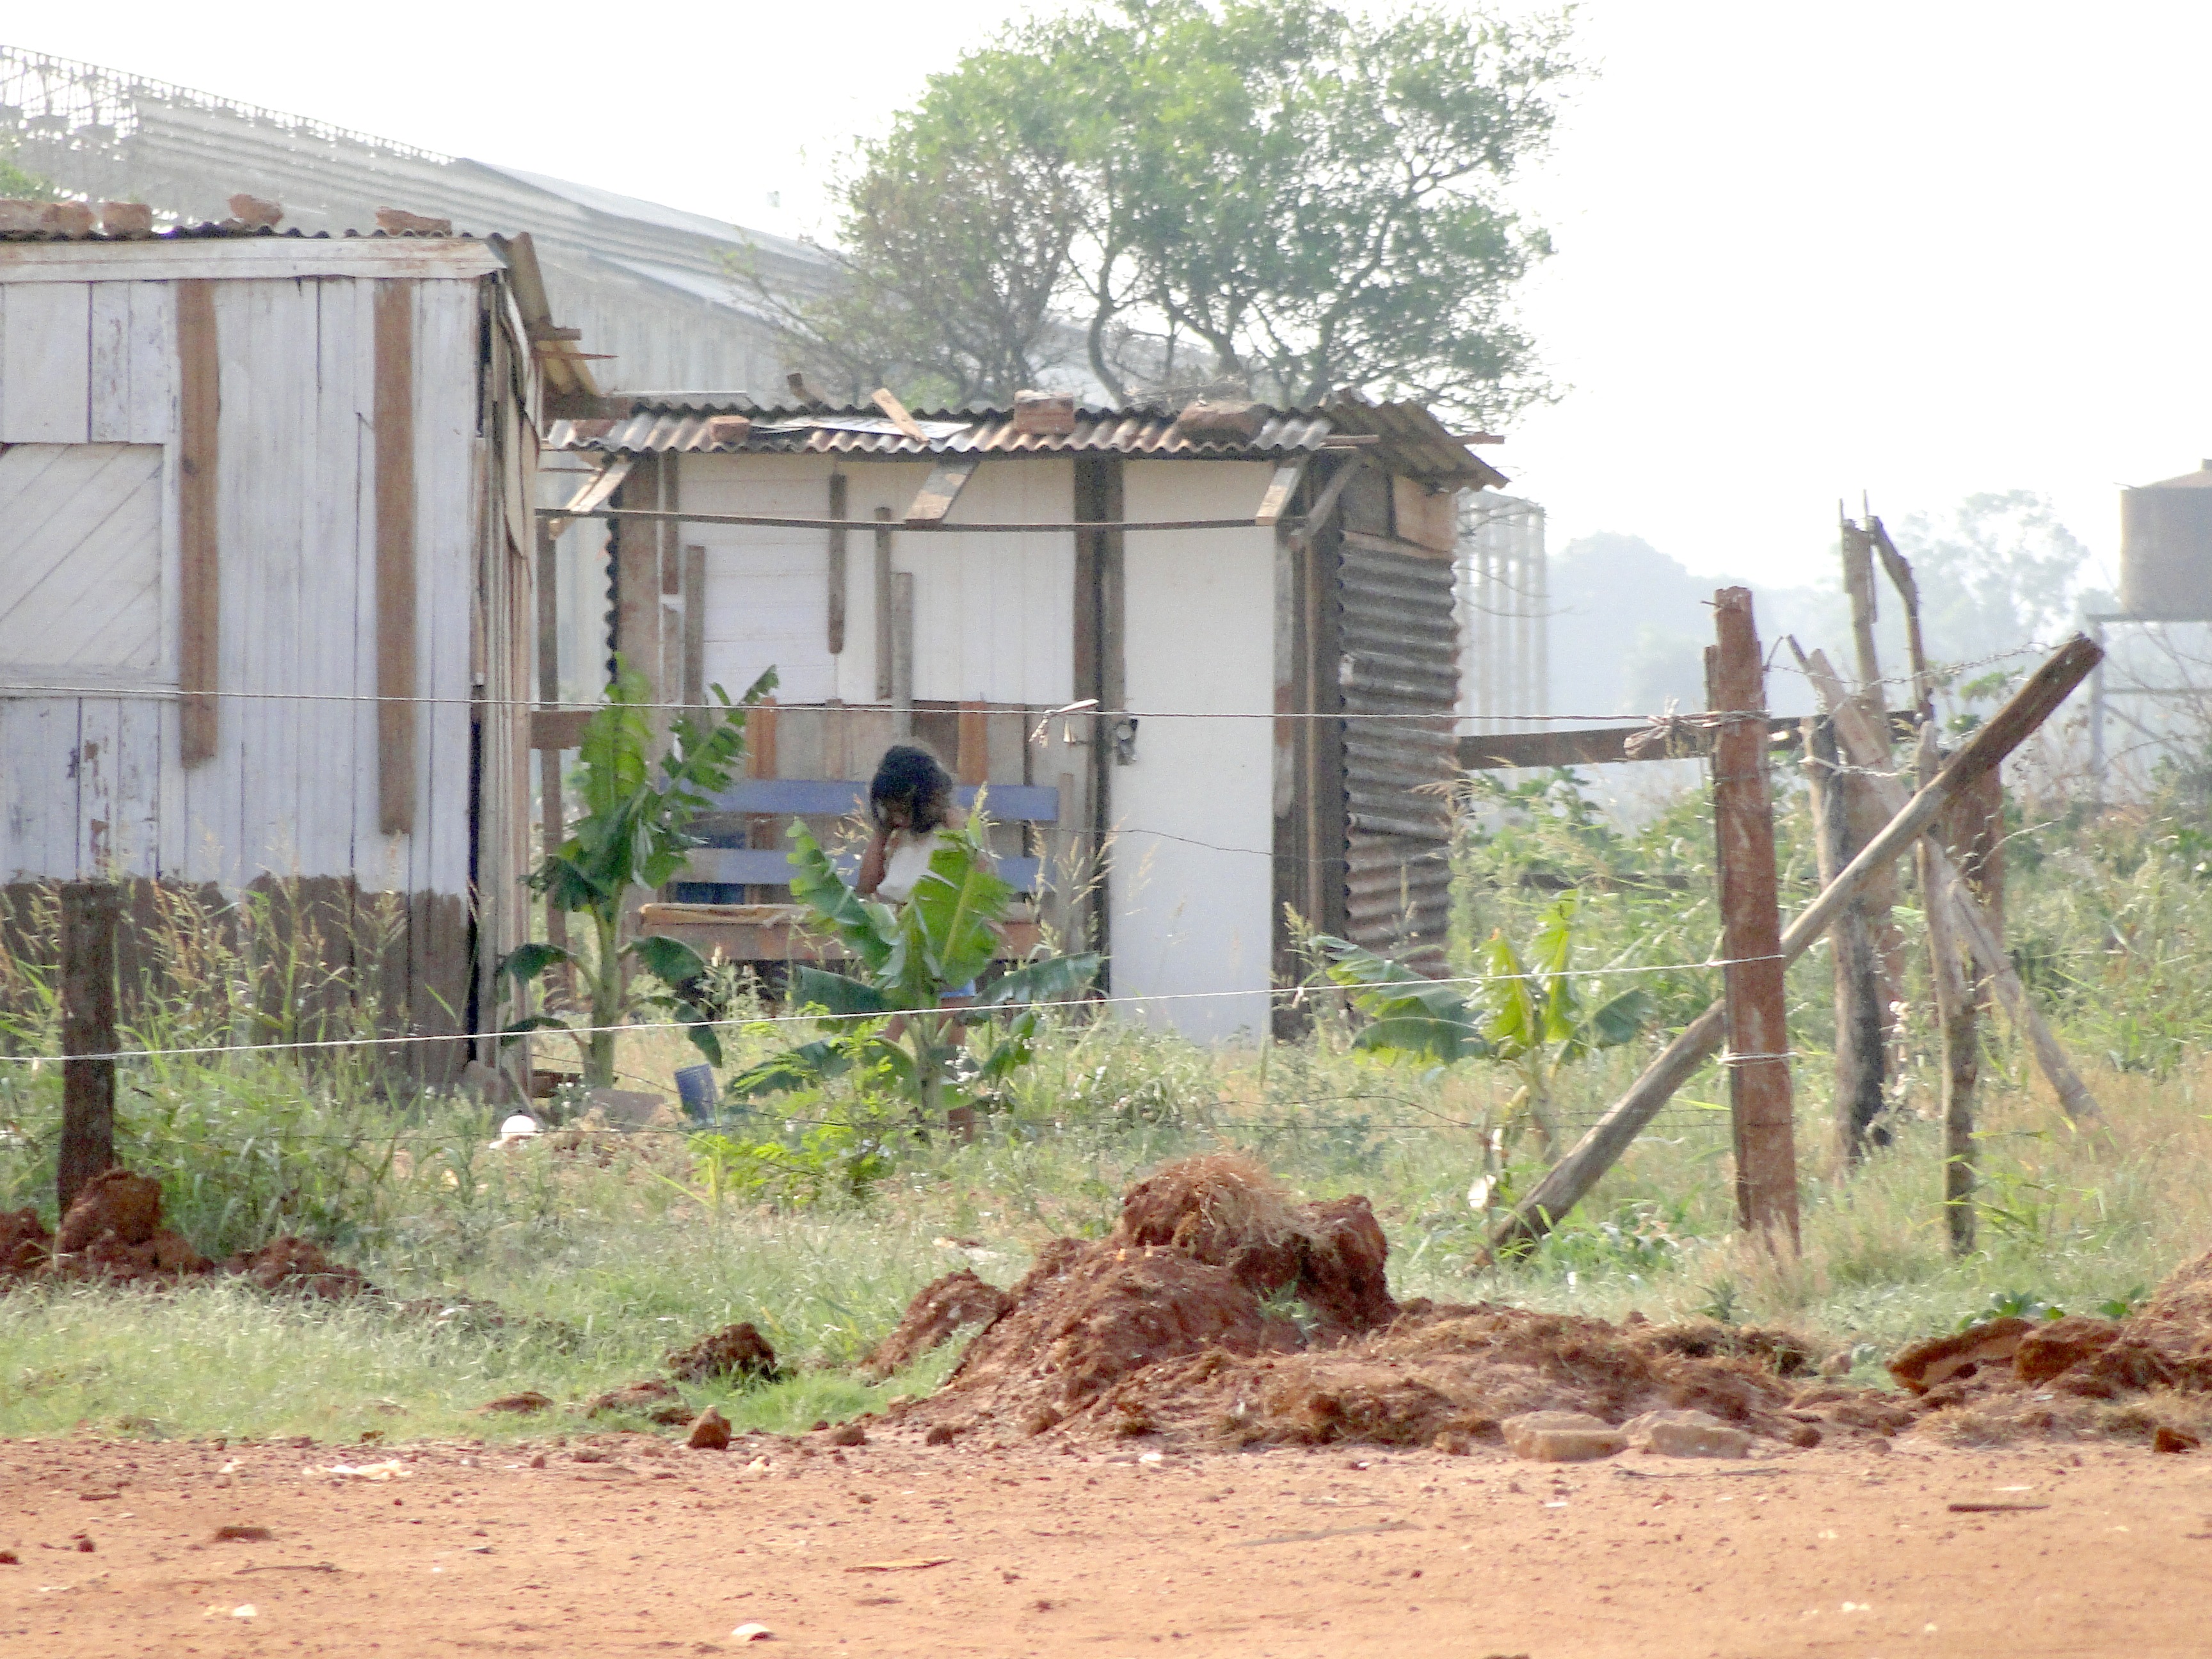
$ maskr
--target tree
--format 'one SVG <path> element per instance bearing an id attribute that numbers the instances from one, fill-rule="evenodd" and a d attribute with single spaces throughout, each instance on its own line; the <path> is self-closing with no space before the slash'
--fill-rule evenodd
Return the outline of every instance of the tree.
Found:
<path id="1" fill-rule="evenodd" d="M 1205 381 L 1224 382 L 1280 402 L 1316 402 L 1340 387 L 1414 398 L 1492 421 L 1542 395 L 1529 340 L 1509 319 L 1513 289 L 1550 242 L 1504 205 L 1503 188 L 1547 139 L 1568 61 L 1563 20 L 1511 24 L 1436 5 L 1377 17 L 1317 0 L 1120 0 L 1015 26 L 939 77 L 841 185 L 842 288 L 822 297 L 777 301 L 753 278 L 801 354 L 890 379 L 993 399 L 1069 373 L 1079 358 L 1113 397 Z"/>
<path id="2" fill-rule="evenodd" d="M 547 853 L 531 872 L 528 884 L 555 909 L 586 917 L 595 948 L 587 958 L 546 943 L 526 943 L 501 963 L 501 975 L 520 989 L 560 963 L 580 968 L 589 988 L 587 1018 L 580 1030 L 557 1014 L 540 1013 L 509 1024 L 507 1036 L 546 1028 L 572 1032 L 582 1054 L 586 1085 L 612 1085 L 618 1028 L 640 1009 L 654 1009 L 685 1021 L 693 1043 L 712 1064 L 722 1058 L 711 1012 L 705 1000 L 706 963 L 690 946 L 673 939 L 650 935 L 625 942 L 621 937 L 624 909 L 635 890 L 656 888 L 673 878 L 697 842 L 687 828 L 725 787 L 744 752 L 745 711 L 775 689 L 775 671 L 769 669 L 734 706 L 719 684 L 708 688 L 722 710 L 675 718 L 668 747 L 655 766 L 651 687 L 642 675 L 617 663 L 617 682 L 581 734 L 578 780 L 584 811 L 561 846 Z M 633 983 L 632 969 L 641 969 L 660 988 L 649 991 Z"/>
<path id="3" fill-rule="evenodd" d="M 13 145 L 0 145 L 0 199 L 49 202 L 61 199 L 61 192 L 46 180 L 23 169 L 16 160 L 16 152 Z"/>
<path id="4" fill-rule="evenodd" d="M 1920 595 L 1923 625 L 1932 658 L 1948 661 L 1973 661 L 2005 653 L 2039 657 L 2074 628 L 2088 558 L 2088 550 L 2058 519 L 2048 498 L 2031 491 L 2014 490 L 1971 495 L 1948 515 L 1912 514 L 1896 531 L 1897 547 L 1911 562 Z"/>

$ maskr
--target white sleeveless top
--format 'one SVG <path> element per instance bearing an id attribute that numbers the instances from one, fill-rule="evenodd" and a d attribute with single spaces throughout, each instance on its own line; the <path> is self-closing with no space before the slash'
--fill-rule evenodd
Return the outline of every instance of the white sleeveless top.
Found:
<path id="1" fill-rule="evenodd" d="M 932 857 L 945 843 L 938 833 L 933 830 L 916 837 L 908 831 L 898 831 L 886 859 L 885 872 L 877 892 L 877 898 L 893 904 L 904 904 L 911 896 L 915 887 L 927 872 Z"/>

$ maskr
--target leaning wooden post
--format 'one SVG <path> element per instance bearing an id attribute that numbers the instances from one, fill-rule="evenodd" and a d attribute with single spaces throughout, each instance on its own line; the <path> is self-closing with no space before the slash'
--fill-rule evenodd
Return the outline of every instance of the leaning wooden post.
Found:
<path id="1" fill-rule="evenodd" d="M 65 1216 L 82 1187 L 114 1164 L 114 1126 L 116 1025 L 115 939 L 119 902 L 118 888 L 109 883 L 70 882 L 61 888 L 63 1121 L 57 1173 L 58 1212 Z"/>
<path id="2" fill-rule="evenodd" d="M 1767 782 L 1765 672 L 1749 589 L 1732 586 L 1716 594 L 1717 644 L 1710 659 L 1712 706 L 1721 714 L 1714 748 L 1713 792 L 1724 956 L 1725 1018 L 1740 1224 L 1761 1237 L 1784 1236 L 1794 1249 L 1799 1241 L 1792 1091 L 1771 805 Z"/>
<path id="3" fill-rule="evenodd" d="M 2074 690 L 2103 657 L 2101 648 L 2078 634 L 2037 669 L 2000 710 L 1948 760 L 1934 781 L 1917 792 L 1881 831 L 1783 932 L 1779 952 L 1785 967 L 1831 927 L 1838 914 L 1878 871 L 1887 868 L 1936 823 L 1946 801 L 2013 752 Z M 1720 1044 L 1724 1006 L 1717 1001 L 1682 1030 L 1492 1233 L 1492 1249 L 1504 1249 L 1539 1239 L 1580 1201 L 1679 1088 L 1691 1079 Z M 1984 945 L 1971 928 L 1968 940 L 1979 956 Z"/>
<path id="4" fill-rule="evenodd" d="M 1956 865 L 1938 842 L 1931 847 L 1930 865 L 1938 886 L 1932 902 L 1947 905 L 1966 948 L 1990 981 L 2015 1027 L 2023 1035 L 2069 1118 L 2078 1122 L 2100 1117 L 2100 1109 L 2052 1031 L 2028 997 L 1996 930 Z M 1817 693 L 1835 714 L 1838 735 L 1847 752 L 1855 757 L 1873 752 L 1878 741 L 1857 709 L 1844 698 L 1843 688 L 1821 652 L 1800 656 Z M 1947 805 L 1981 784 L 1984 774 L 1996 769 L 1996 759 L 1966 772 L 1960 763 L 1975 752 L 1979 733 L 1944 766 L 1938 777 L 1955 780 Z M 1904 806 L 1902 789 L 1887 776 L 1875 777 L 1887 803 Z M 2060 654 L 2080 645 L 2097 649 L 2079 635 Z"/>

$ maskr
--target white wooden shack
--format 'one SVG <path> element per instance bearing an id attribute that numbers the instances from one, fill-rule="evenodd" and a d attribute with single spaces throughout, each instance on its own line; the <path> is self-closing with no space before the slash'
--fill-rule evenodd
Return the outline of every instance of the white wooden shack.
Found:
<path id="1" fill-rule="evenodd" d="M 757 779 L 731 796 L 717 841 L 669 896 L 721 908 L 656 908 L 653 923 L 758 959 L 799 945 L 755 900 L 774 899 L 790 811 L 842 811 L 896 736 L 927 741 L 967 786 L 989 784 L 1005 854 L 1038 894 L 1040 923 L 1108 954 L 1110 992 L 1160 1022 L 1207 1038 L 1264 1030 L 1273 988 L 1295 978 L 1285 912 L 1440 970 L 1447 918 L 1449 806 L 1434 786 L 1453 775 L 1456 654 L 1453 568 L 1458 493 L 1505 482 L 1423 408 L 1344 398 L 1318 408 L 1082 409 L 1040 397 L 1008 410 L 886 414 L 882 409 L 761 409 L 742 399 L 639 400 L 626 417 L 556 422 L 550 446 L 605 462 L 592 495 L 611 501 L 610 646 L 673 702 L 718 683 L 734 695 L 773 665 L 781 704 L 754 746 Z M 772 779 L 840 784 L 840 789 L 766 789 Z"/>
<path id="2" fill-rule="evenodd" d="M 64 878 L 131 883 L 142 921 L 155 883 L 183 886 L 219 901 L 261 889 L 348 972 L 340 981 L 387 1030 L 436 1034 L 481 1028 L 492 961 L 523 936 L 528 832 L 528 704 L 534 697 L 533 524 L 539 402 L 544 385 L 592 389 L 577 349 L 550 325 L 527 239 L 280 234 L 212 226 L 157 235 L 90 232 L 64 219 L 61 228 L 0 238 L 0 873 L 17 917 L 35 887 Z M 435 1077 L 463 1058 L 455 1043 L 413 1055 Z"/>

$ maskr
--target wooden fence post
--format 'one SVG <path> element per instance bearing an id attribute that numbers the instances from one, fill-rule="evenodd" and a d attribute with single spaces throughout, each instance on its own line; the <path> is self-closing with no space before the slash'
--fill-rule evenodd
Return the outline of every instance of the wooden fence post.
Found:
<path id="1" fill-rule="evenodd" d="M 1786 966 L 1831 929 L 1842 908 L 1938 821 L 1945 803 L 1960 790 L 1975 785 L 2031 735 L 2103 659 L 2102 647 L 2078 634 L 2051 655 L 1943 766 L 1935 781 L 1917 792 L 1790 924 L 1778 946 Z M 1514 1249 L 1540 1239 L 1567 1215 L 1721 1043 L 1725 1007 L 1717 1000 L 1682 1030 L 1492 1233 L 1492 1250 Z M 2067 1068 L 2064 1056 L 2026 997 L 1975 906 L 1957 910 L 1968 942 L 2036 1050 L 2070 1116 L 2096 1116 L 2095 1102 Z"/>
<path id="2" fill-rule="evenodd" d="M 1748 588 L 1721 589 L 1715 597 L 1717 639 L 1710 675 L 1713 708 L 1729 713 L 1715 737 L 1713 787 L 1723 943 L 1728 1055 L 1740 1223 L 1747 1231 L 1798 1243 L 1798 1201 L 1794 1142 L 1794 1115 L 1771 805 L 1767 785 L 1765 670 Z"/>
<path id="3" fill-rule="evenodd" d="M 64 1217 L 83 1186 L 114 1164 L 115 1060 L 109 1057 L 116 1049 L 115 943 L 120 890 L 108 883 L 70 882 L 61 888 L 63 1114 L 57 1181 L 58 1211 Z"/>
<path id="4" fill-rule="evenodd" d="M 1834 1117 L 1838 1142 L 1847 1162 L 1856 1163 L 1870 1145 L 1887 1145 L 1889 1136 L 1878 1122 L 1885 1104 L 1886 1022 L 1881 994 L 1881 967 L 1864 912 L 1856 904 L 1844 907 L 1831 932 L 1835 1024 Z M 1823 885 L 1832 883 L 1856 851 L 1850 820 L 1848 781 L 1832 717 L 1815 716 L 1806 719 L 1806 766 L 1814 818 L 1817 866 Z"/>

